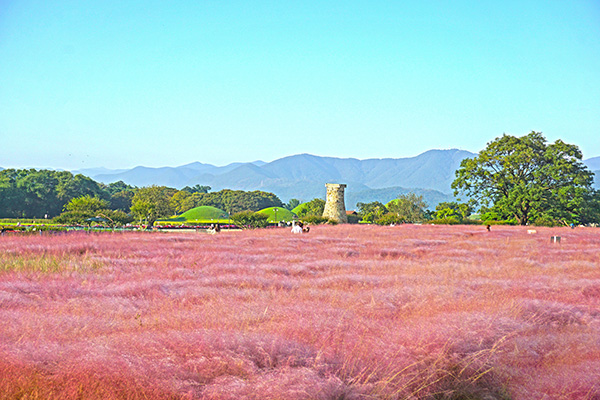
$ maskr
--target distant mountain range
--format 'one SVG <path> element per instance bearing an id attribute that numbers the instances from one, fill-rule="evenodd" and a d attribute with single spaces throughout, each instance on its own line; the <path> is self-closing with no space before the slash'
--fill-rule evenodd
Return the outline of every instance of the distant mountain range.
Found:
<path id="1" fill-rule="evenodd" d="M 588 168 L 596 173 L 596 172 L 600 171 L 600 156 L 596 157 L 584 160 L 584 163 Z"/>
<path id="2" fill-rule="evenodd" d="M 380 201 L 385 203 L 401 194 L 412 192 L 422 195 L 431 207 L 440 202 L 452 200 L 450 184 L 454 178 L 454 172 L 465 157 L 474 157 L 474 153 L 462 150 L 451 150 L 431 150 L 414 157 L 358 160 L 353 158 L 322 157 L 308 154 L 302 154 L 286 157 L 270 162 L 233 163 L 222 167 L 197 162 L 176 167 L 151 168 L 140 166 L 127 170 L 88 169 L 75 171 L 101 182 L 108 183 L 122 181 L 135 186 L 162 185 L 178 188 L 199 184 L 211 186 L 213 192 L 223 189 L 262 190 L 275 193 L 285 202 L 292 198 L 307 201 L 313 198 L 325 198 L 325 183 L 347 183 L 346 196 L 346 206 L 350 209 L 356 208 L 356 202 Z"/>
<path id="3" fill-rule="evenodd" d="M 130 169 L 111 170 L 104 168 L 86 169 L 71 171 L 88 176 L 97 181 L 107 183 L 121 181 L 136 186 L 161 185 L 178 188 L 199 184 L 211 186 L 213 192 L 223 189 L 258 190 L 273 192 L 285 203 L 294 197 L 304 202 L 314 198 L 325 198 L 325 183 L 346 183 L 346 208 L 355 209 L 357 202 L 379 201 L 385 203 L 401 194 L 412 192 L 423 196 L 432 209 L 439 202 L 453 200 L 451 184 L 455 177 L 454 173 L 464 158 L 473 157 L 477 154 L 465 150 L 451 149 L 449 150 L 431 150 L 414 157 L 357 160 L 353 158 L 322 157 L 308 154 L 300 154 L 286 157 L 270 162 L 257 161 L 248 163 L 233 163 L 222 167 L 196 162 L 176 167 L 153 168 L 141 166 Z M 595 173 L 595 187 L 600 189 L 600 157 L 595 157 L 583 161 Z"/>
<path id="4" fill-rule="evenodd" d="M 347 183 L 346 196 L 346 207 L 353 210 L 358 202 L 378 201 L 385 203 L 401 194 L 412 192 L 423 196 L 432 209 L 439 202 L 453 200 L 451 184 L 455 177 L 454 173 L 464 158 L 477 156 L 465 150 L 451 149 L 449 150 L 431 150 L 414 157 L 405 158 L 365 159 L 323 157 L 307 154 L 292 155 L 270 162 L 257 161 L 249 163 L 233 163 L 222 167 L 196 162 L 176 167 L 151 168 L 140 166 L 126 170 L 90 169 L 76 171 L 104 183 L 122 181 L 135 186 L 162 185 L 178 188 L 199 184 L 211 186 L 213 192 L 223 189 L 254 190 L 261 190 L 275 193 L 285 202 L 292 198 L 307 201 L 314 198 L 325 198 L 325 183 Z M 595 157 L 584 161 L 587 166 L 596 172 L 596 187 L 600 189 L 600 157 Z"/>
<path id="5" fill-rule="evenodd" d="M 586 166 L 592 171 L 593 171 L 595 175 L 594 178 L 594 186 L 595 188 L 600 190 L 600 156 L 596 157 L 595 157 L 587 159 L 583 161 Z"/>

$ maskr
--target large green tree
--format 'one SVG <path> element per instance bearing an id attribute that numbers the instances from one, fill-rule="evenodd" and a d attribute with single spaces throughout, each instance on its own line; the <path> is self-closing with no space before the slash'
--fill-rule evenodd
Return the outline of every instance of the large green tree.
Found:
<path id="1" fill-rule="evenodd" d="M 293 198 L 289 200 L 288 203 L 284 204 L 284 208 L 285 208 L 291 211 L 292 210 L 296 207 L 301 204 L 299 199 Z"/>
<path id="2" fill-rule="evenodd" d="M 105 222 L 112 226 L 121 225 L 131 222 L 133 218 L 121 210 L 113 210 L 109 209 L 110 201 L 96 197 L 86 195 L 71 199 L 64 207 L 65 211 L 53 220 L 58 223 L 75 224 L 91 223 L 91 219 L 98 218 L 102 218 Z"/>
<path id="3" fill-rule="evenodd" d="M 395 223 L 403 222 L 412 223 L 423 222 L 426 218 L 426 209 L 428 205 L 424 200 L 422 195 L 417 195 L 411 192 L 410 193 L 399 195 L 398 198 L 391 201 L 386 204 L 386 207 L 388 211 L 386 221 L 393 221 L 392 215 L 396 217 Z"/>
<path id="4" fill-rule="evenodd" d="M 99 184 L 91 179 L 82 175 L 75 175 L 66 171 L 58 171 L 27 169 L 18 170 L 14 169 L 0 170 L 0 217 L 25 217 L 29 218 L 34 217 L 40 218 L 46 215 L 53 217 L 59 214 L 62 210 L 64 205 L 69 202 L 72 198 L 85 195 L 96 196 L 106 196 Z"/>
<path id="5" fill-rule="evenodd" d="M 361 202 L 357 203 L 357 208 L 359 209 L 358 214 L 362 221 L 372 223 L 376 220 L 380 218 L 388 212 L 387 208 L 382 203 L 377 201 L 372 201 L 374 202 L 364 203 Z"/>
<path id="6" fill-rule="evenodd" d="M 135 193 L 136 188 L 123 182 L 124 181 L 117 181 L 119 182 L 114 182 L 107 185 L 101 185 L 106 195 L 110 202 L 110 208 L 114 210 L 120 210 L 129 213 L 133 197 Z"/>
<path id="7" fill-rule="evenodd" d="M 149 228 L 152 227 L 158 218 L 168 217 L 174 214 L 174 210 L 170 202 L 170 200 L 177 191 L 176 189 L 160 186 L 150 186 L 137 189 L 132 200 L 131 212 L 141 220 L 145 220 Z"/>
<path id="8" fill-rule="evenodd" d="M 536 221 L 552 221 L 566 224 L 591 222 L 597 215 L 596 207 L 598 195 L 592 187 L 593 175 L 582 162 L 582 154 L 578 147 L 558 140 L 549 145 L 541 132 L 532 132 L 524 136 L 517 137 L 505 134 L 489 143 L 476 157 L 464 159 L 456 173 L 456 178 L 452 184 L 455 194 L 464 194 L 485 207 L 491 206 L 490 211 L 503 219 L 512 219 L 523 226 Z"/>
<path id="9" fill-rule="evenodd" d="M 189 207 L 189 199 L 192 195 L 192 193 L 188 191 L 184 190 L 180 190 L 173 195 L 170 200 L 170 204 L 176 214 L 180 214 L 194 207 Z"/>
<path id="10" fill-rule="evenodd" d="M 324 199 L 315 198 L 310 201 L 302 204 L 298 206 L 294 209 L 299 218 L 314 217 L 322 217 L 326 203 Z"/>
<path id="11" fill-rule="evenodd" d="M 460 222 L 466 220 L 471 214 L 473 210 L 474 201 L 470 199 L 467 203 L 462 203 L 454 201 L 450 202 L 441 202 L 437 204 L 435 209 L 434 216 L 437 220 L 454 220 Z"/>
<path id="12" fill-rule="evenodd" d="M 107 209 L 109 208 L 109 201 L 95 197 L 87 195 L 86 196 L 82 196 L 71 199 L 65 206 L 64 209 L 67 211 L 78 211 L 85 212 L 94 213 L 100 210 Z"/>
<path id="13" fill-rule="evenodd" d="M 0 171 L 0 218 L 19 218 L 28 215 L 25 204 L 25 191 L 17 187 L 17 182 L 24 174 L 24 170 L 7 169 Z"/>

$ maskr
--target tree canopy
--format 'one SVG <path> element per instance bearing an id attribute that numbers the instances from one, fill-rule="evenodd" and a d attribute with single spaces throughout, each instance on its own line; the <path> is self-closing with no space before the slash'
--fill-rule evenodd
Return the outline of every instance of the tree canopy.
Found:
<path id="1" fill-rule="evenodd" d="M 490 211 L 498 218 L 515 221 L 523 226 L 536 221 L 552 221 L 565 224 L 590 222 L 598 216 L 598 193 L 592 188 L 593 174 L 582 162 L 582 154 L 577 146 L 565 143 L 560 139 L 549 145 L 541 132 L 532 132 L 524 136 L 517 137 L 505 134 L 489 143 L 476 157 L 464 159 L 456 173 L 456 178 L 452 184 L 456 196 L 462 193 L 485 207 L 491 206 Z"/>
<path id="2" fill-rule="evenodd" d="M 195 193 L 189 198 L 195 201 L 186 203 L 188 205 L 194 204 L 191 208 L 204 205 L 212 206 L 226 211 L 231 215 L 243 211 L 257 211 L 271 207 L 283 207 L 281 200 L 273 193 L 261 191 L 248 191 L 224 189 L 218 192 L 204 193 Z"/>
<path id="3" fill-rule="evenodd" d="M 365 222 L 372 223 L 387 213 L 388 211 L 384 204 L 378 201 L 372 201 L 374 202 L 364 203 L 361 202 L 357 203 L 358 213 L 359 218 Z"/>
<path id="4" fill-rule="evenodd" d="M 461 222 L 466 220 L 470 216 L 473 211 L 473 200 L 469 200 L 468 202 L 462 203 L 454 201 L 450 202 L 441 202 L 437 204 L 435 210 L 434 215 L 435 219 L 443 221 L 452 221 Z"/>
<path id="5" fill-rule="evenodd" d="M 299 199 L 293 198 L 289 200 L 287 204 L 284 204 L 284 207 L 290 211 L 301 204 Z"/>
<path id="6" fill-rule="evenodd" d="M 65 204 L 73 198 L 86 195 L 104 197 L 105 193 L 97 182 L 82 175 L 75 175 L 66 171 L 59 171 L 28 169 L 8 169 L 0 171 L 0 217 L 19 218 L 40 218 L 45 216 L 54 217 L 62 211 Z"/>
<path id="7" fill-rule="evenodd" d="M 383 225 L 402 223 L 410 223 L 421 222 L 426 219 L 426 209 L 427 205 L 421 196 L 411 192 L 399 196 L 385 205 L 377 201 L 366 203 L 356 203 L 359 210 L 358 214 L 362 221 L 372 223 Z"/>
<path id="8" fill-rule="evenodd" d="M 425 220 L 425 212 L 428 205 L 424 200 L 422 195 L 416 195 L 415 193 L 409 192 L 409 193 L 397 196 L 399 197 L 385 204 L 388 211 L 388 217 L 386 221 L 394 219 L 389 214 L 397 218 L 396 223 L 404 222 L 411 223 L 421 222 Z"/>
<path id="9" fill-rule="evenodd" d="M 132 200 L 131 212 L 141 220 L 145 220 L 150 228 L 158 218 L 168 217 L 173 215 L 174 211 L 171 205 L 170 201 L 172 197 L 177 191 L 176 189 L 170 188 L 163 186 L 149 186 L 137 190 Z"/>
<path id="10" fill-rule="evenodd" d="M 109 208 L 109 201 L 93 196 L 86 195 L 71 199 L 65 206 L 64 209 L 67 211 L 76 211 L 89 212 L 93 213 L 99 210 Z"/>
<path id="11" fill-rule="evenodd" d="M 255 212 L 248 210 L 244 210 L 246 211 L 241 211 L 231 216 L 232 223 L 239 227 L 243 229 L 248 229 L 263 228 L 268 225 L 268 215 L 263 213 Z"/>
<path id="12" fill-rule="evenodd" d="M 210 186 L 195 184 L 193 187 L 187 186 L 180 190 L 187 192 L 191 194 L 196 193 L 207 193 L 211 190 Z"/>
<path id="13" fill-rule="evenodd" d="M 91 223 L 91 219 L 99 219 L 112 226 L 119 225 L 123 225 L 132 221 L 133 219 L 131 216 L 120 210 L 113 210 L 109 208 L 110 201 L 99 198 L 86 195 L 71 199 L 64 207 L 65 212 L 54 218 L 55 222 L 71 224 L 80 224 Z"/>
<path id="14" fill-rule="evenodd" d="M 131 214 L 151 225 L 158 219 L 182 213 L 198 206 L 209 205 L 234 213 L 247 210 L 256 211 L 270 207 L 283 207 L 283 203 L 275 194 L 261 191 L 223 190 L 209 194 L 210 187 L 197 184 L 192 187 L 186 187 L 181 190 L 162 186 L 153 186 L 137 188 L 120 181 L 108 184 L 102 184 L 82 175 L 74 175 L 70 172 L 32 169 L 6 169 L 0 171 L 0 218 L 42 218 L 47 215 L 49 219 L 61 216 L 56 222 L 79 223 L 101 211 L 110 221 L 131 221 Z"/>
<path id="15" fill-rule="evenodd" d="M 295 213 L 298 217 L 303 218 L 314 216 L 315 217 L 322 217 L 326 203 L 324 199 L 315 198 L 310 201 L 305 203 L 300 204 L 290 211 Z"/>

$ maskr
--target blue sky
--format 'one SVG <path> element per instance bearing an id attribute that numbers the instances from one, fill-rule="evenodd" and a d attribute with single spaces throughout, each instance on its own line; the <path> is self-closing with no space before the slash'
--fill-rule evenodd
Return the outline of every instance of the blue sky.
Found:
<path id="1" fill-rule="evenodd" d="M 586 158 L 600 156 L 600 1 L 568 1 L 311 1 L 293 2 L 271 1 L 54 1 L 0 1 L 0 167 L 46 167 L 72 169 L 97 167 L 176 166 L 196 161 L 222 165 L 236 161 L 271 160 L 298 153 L 357 158 L 411 157 L 430 149 L 458 148 L 476 152 L 502 133 L 522 135 L 534 130 L 543 132 L 549 141 L 560 139 L 580 146 Z"/>

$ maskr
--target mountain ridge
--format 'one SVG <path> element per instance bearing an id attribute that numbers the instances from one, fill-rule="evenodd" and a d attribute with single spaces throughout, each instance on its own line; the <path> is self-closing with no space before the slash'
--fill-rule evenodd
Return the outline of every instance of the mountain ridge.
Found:
<path id="1" fill-rule="evenodd" d="M 362 160 L 354 158 L 325 157 L 304 153 L 283 157 L 270 162 L 233 163 L 220 167 L 199 162 L 193 162 L 177 167 L 160 167 L 156 168 L 139 166 L 126 170 L 117 170 L 114 174 L 105 169 L 96 169 L 102 173 L 92 174 L 93 170 L 72 171 L 80 173 L 100 182 L 109 183 L 120 181 L 136 186 L 161 185 L 180 188 L 197 184 L 211 186 L 213 191 L 224 189 L 245 190 L 262 190 L 275 193 L 284 201 L 294 198 L 306 201 L 316 197 L 325 198 L 325 183 L 337 182 L 346 184 L 347 207 L 355 208 L 356 202 L 373 201 L 387 202 L 400 194 L 409 192 L 422 193 L 432 207 L 440 201 L 448 201 L 452 199 L 450 184 L 461 160 L 476 155 L 468 151 L 456 149 L 436 150 L 427 151 L 414 157 L 400 158 L 373 158 Z"/>
<path id="2" fill-rule="evenodd" d="M 178 188 L 199 184 L 211 186 L 213 192 L 223 189 L 244 190 L 261 190 L 274 193 L 286 202 L 293 197 L 305 202 L 313 198 L 325 198 L 325 183 L 346 183 L 346 204 L 348 209 L 354 209 L 357 202 L 379 201 L 385 203 L 401 194 L 412 192 L 423 195 L 431 209 L 439 202 L 453 200 L 451 185 L 456 170 L 464 158 L 477 156 L 473 152 L 457 149 L 432 149 L 413 157 L 399 158 L 373 158 L 367 159 L 328 157 L 304 153 L 283 157 L 273 161 L 235 162 L 221 167 L 197 161 L 176 167 L 152 167 L 138 166 L 128 169 L 89 168 L 71 171 L 76 174 L 80 173 L 100 182 L 109 183 L 120 181 L 136 186 L 161 185 Z M 595 188 L 600 189 L 600 156 L 582 160 L 586 166 L 595 173 Z"/>
<path id="3" fill-rule="evenodd" d="M 355 207 L 357 202 L 379 201 L 383 203 L 410 191 L 423 195 L 431 208 L 441 201 L 453 201 L 451 185 L 456 170 L 464 158 L 477 156 L 476 154 L 465 150 L 455 149 L 432 149 L 413 157 L 399 158 L 377 158 L 363 159 L 319 156 L 306 153 L 287 156 L 268 162 L 259 161 L 243 163 L 237 162 L 223 166 L 194 162 L 177 167 L 149 167 L 139 166 L 126 170 L 117 170 L 113 173 L 105 169 L 98 169 L 101 174 L 91 174 L 89 170 L 72 171 L 76 173 L 81 173 L 103 183 L 112 183 L 120 180 L 135 186 L 161 185 L 180 188 L 197 184 L 211 186 L 213 191 L 224 189 L 245 190 L 261 190 L 275 193 L 284 201 L 294 198 L 306 201 L 316 197 L 325 199 L 325 183 L 338 182 L 347 184 L 346 194 L 347 206 L 350 210 Z M 600 167 L 600 157 L 595 157 L 583 161 L 589 168 Z M 600 173 L 596 172 L 596 187 Z"/>

